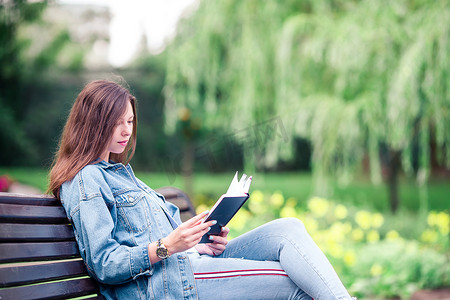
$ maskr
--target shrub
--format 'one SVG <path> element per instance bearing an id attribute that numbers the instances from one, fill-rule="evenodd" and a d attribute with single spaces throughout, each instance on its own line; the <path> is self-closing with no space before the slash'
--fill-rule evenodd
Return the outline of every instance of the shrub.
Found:
<path id="1" fill-rule="evenodd" d="M 285 199 L 280 192 L 265 195 L 260 191 L 253 191 L 249 200 L 228 225 L 231 229 L 230 239 L 273 219 L 281 217 L 295 217 L 302 220 L 312 237 L 327 256 L 351 293 L 362 298 L 373 296 L 408 298 L 415 290 L 423 288 L 432 288 L 450 285 L 449 242 L 449 212 L 430 211 L 427 216 L 401 214 L 395 215 L 383 215 L 379 213 L 345 206 L 323 198 L 315 197 L 309 199 L 305 209 L 301 209 L 296 199 L 292 198 Z M 203 210 L 205 206 L 198 209 Z"/>

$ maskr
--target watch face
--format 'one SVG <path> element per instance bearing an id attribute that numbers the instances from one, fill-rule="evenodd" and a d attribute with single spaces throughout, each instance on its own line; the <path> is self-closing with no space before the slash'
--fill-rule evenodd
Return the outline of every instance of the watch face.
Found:
<path id="1" fill-rule="evenodd" d="M 158 248 L 157 249 L 156 253 L 158 257 L 163 259 L 168 257 L 168 250 L 165 248 L 160 247 Z"/>

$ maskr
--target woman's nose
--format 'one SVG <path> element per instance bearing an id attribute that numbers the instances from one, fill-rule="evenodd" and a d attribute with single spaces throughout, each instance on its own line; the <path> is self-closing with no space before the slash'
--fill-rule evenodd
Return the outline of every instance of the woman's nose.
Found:
<path id="1" fill-rule="evenodd" d="M 127 125 L 124 127 L 124 131 L 123 129 L 122 133 L 125 137 L 126 136 L 130 136 L 132 132 L 132 126 Z"/>

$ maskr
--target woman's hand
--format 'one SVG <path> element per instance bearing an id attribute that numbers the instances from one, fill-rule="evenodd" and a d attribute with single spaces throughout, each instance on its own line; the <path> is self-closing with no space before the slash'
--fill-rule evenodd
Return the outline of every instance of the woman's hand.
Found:
<path id="1" fill-rule="evenodd" d="M 217 236 L 218 235 L 212 235 L 210 236 L 211 242 L 212 243 L 200 244 L 195 247 L 200 254 L 205 254 L 213 256 L 217 256 L 221 254 L 222 254 L 225 249 L 228 242 L 227 240 L 227 236 L 230 231 L 230 229 L 226 227 L 222 227 L 221 233 Z"/>
<path id="2" fill-rule="evenodd" d="M 190 219 L 183 223 L 170 233 L 167 237 L 163 238 L 163 243 L 168 249 L 170 255 L 187 250 L 193 247 L 198 244 L 204 234 L 205 234 L 209 231 L 210 227 L 216 223 L 216 221 L 209 221 L 202 224 L 202 219 L 209 213 L 206 211 Z"/>

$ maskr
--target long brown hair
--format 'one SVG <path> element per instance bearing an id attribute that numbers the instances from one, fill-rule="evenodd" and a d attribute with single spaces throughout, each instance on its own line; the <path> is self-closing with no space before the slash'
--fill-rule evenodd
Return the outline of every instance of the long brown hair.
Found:
<path id="1" fill-rule="evenodd" d="M 133 124 L 133 130 L 128 144 L 123 152 L 119 154 L 110 153 L 110 159 L 116 162 L 127 164 L 131 159 L 134 154 L 136 143 L 136 131 L 137 127 L 136 108 L 136 100 L 127 89 L 114 82 L 99 80 L 88 83 L 79 94 L 71 110 L 60 140 L 59 149 L 55 156 L 51 171 L 50 170 L 48 193 L 52 193 L 58 198 L 61 185 L 65 182 L 73 179 L 78 172 L 84 167 L 92 162 L 97 161 L 107 148 L 107 146 L 112 137 L 117 120 L 125 113 L 128 101 L 131 103 L 134 115 Z"/>

